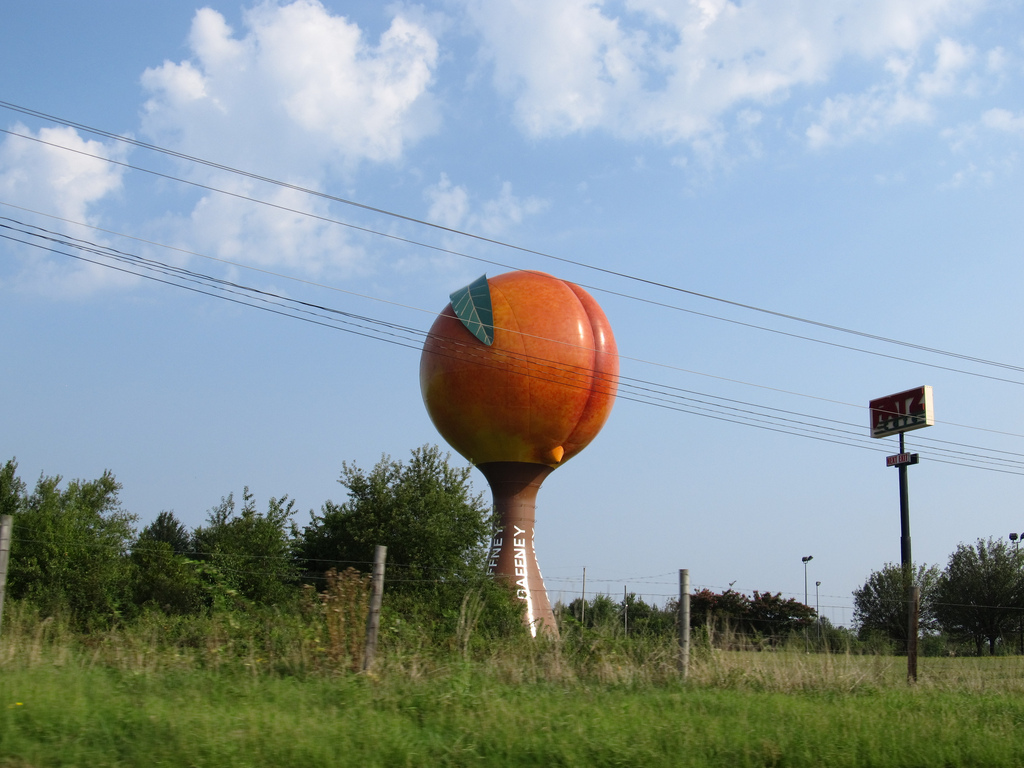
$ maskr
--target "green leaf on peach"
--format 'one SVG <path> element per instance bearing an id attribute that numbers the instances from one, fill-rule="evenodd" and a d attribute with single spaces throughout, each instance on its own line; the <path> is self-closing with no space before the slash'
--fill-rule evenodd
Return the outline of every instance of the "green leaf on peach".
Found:
<path id="1" fill-rule="evenodd" d="M 487 279 L 485 274 L 470 284 L 451 293 L 450 297 L 453 310 L 458 318 L 471 333 L 486 345 L 490 346 L 493 342 L 494 334 L 493 315 L 490 291 Z"/>

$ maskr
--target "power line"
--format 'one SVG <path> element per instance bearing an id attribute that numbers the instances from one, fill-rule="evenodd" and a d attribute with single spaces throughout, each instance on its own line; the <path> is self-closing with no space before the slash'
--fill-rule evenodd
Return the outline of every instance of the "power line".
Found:
<path id="1" fill-rule="evenodd" d="M 179 152 L 0 100 L 0 107 L 189 162 L 410 223 L 523 253 L 534 255 L 635 282 L 763 314 L 828 330 L 993 367 L 1024 372 L 1024 367 L 904 341 L 719 297 L 619 271 L 604 268 L 446 226 L 229 166 Z M 305 215 L 370 233 L 508 268 L 516 267 L 375 231 L 354 225 L 282 206 L 97 155 L 76 150 L 12 131 L 0 129 L 5 133 L 99 159 L 114 164 L 298 214 Z M 770 332 L 868 354 L 900 360 L 931 367 L 1020 385 L 1024 382 L 918 361 L 908 361 L 902 358 L 706 314 L 712 318 Z M 624 294 L 614 294 L 641 301 L 647 300 Z M 688 309 L 672 307 L 677 310 L 702 314 Z M 600 291 L 605 290 L 592 286 L 583 286 Z"/>
<path id="2" fill-rule="evenodd" d="M 412 306 L 284 274 L 225 259 L 215 257 L 142 238 L 18 206 L 9 202 L 0 200 L 1 205 L 82 227 L 220 263 L 340 293 L 419 312 L 434 316 L 436 311 Z M 717 375 L 677 366 L 621 355 L 620 360 L 638 362 L 669 370 L 798 397 L 864 410 L 864 406 L 860 404 L 848 403 L 828 398 Z M 669 305 L 660 305 L 674 309 L 687 310 Z M 582 286 L 592 290 L 602 290 L 591 286 Z M 454 255 L 464 255 L 454 251 L 446 251 Z M 487 262 L 501 266 L 508 266 L 491 262 Z M 25 226 L 36 226 L 22 223 Z"/>
<path id="3" fill-rule="evenodd" d="M 125 266 L 117 266 L 3 233 L 1 237 L 141 277 L 289 317 L 413 349 L 418 351 L 427 334 L 414 328 L 287 297 L 139 256 L 7 218 L 2 216 L 0 227 L 29 237 L 119 262 Z M 886 451 L 884 446 L 846 427 L 858 428 L 856 424 L 675 387 L 633 377 L 619 376 L 614 383 L 618 385 L 620 399 L 749 427 L 879 452 Z M 506 362 L 525 375 L 574 387 L 594 388 L 608 385 L 588 371 L 573 371 L 563 364 L 527 355 L 507 354 Z M 937 446 L 928 458 L 943 463 L 1015 474 L 1024 474 L 1024 462 L 1008 457 L 1021 454 L 1000 451 L 1004 456 L 987 455 Z M 493 365 L 474 348 L 446 340 L 456 348 L 460 358 L 483 365 Z M 987 450 L 976 446 L 966 446 L 941 440 L 946 445 Z M 576 380 L 590 378 L 590 384 L 584 385 Z M 149 274 L 139 270 L 150 270 L 160 276 Z"/>
<path id="4" fill-rule="evenodd" d="M 1 128 L 0 133 L 5 133 L 59 149 L 124 167 L 275 209 L 350 228 L 362 232 L 508 269 L 517 269 L 516 266 L 379 231 L 250 196 L 197 182 L 64 146 Z M 1024 386 L 1023 381 L 920 361 L 814 338 L 700 312 L 578 282 L 581 287 L 604 293 L 754 329 L 846 350 L 1000 382 Z M 937 354 L 943 354 L 968 359 L 963 355 L 933 350 Z M 982 363 L 1010 368 L 1007 364 L 994 363 L 978 359 Z M 591 267 L 600 271 L 618 274 L 596 267 Z M 672 289 L 685 293 L 694 293 L 683 289 Z M 735 302 L 720 300 L 738 306 L 744 306 Z M 889 340 L 907 346 L 917 346 L 904 343 Z M 527 251 L 516 246 L 507 246 Z"/>
<path id="5" fill-rule="evenodd" d="M 6 235 L 0 234 L 0 236 L 74 258 L 90 262 L 101 266 L 105 266 L 134 275 L 151 279 L 164 283 L 180 287 L 214 297 L 221 298 L 238 303 L 246 304 L 278 314 L 282 314 L 329 327 L 334 327 L 328 322 L 322 322 L 326 319 L 321 315 L 312 312 L 317 319 L 294 315 L 287 311 L 257 304 L 252 304 L 251 297 L 237 298 L 244 295 L 244 291 L 250 291 L 260 295 L 252 299 L 279 307 L 277 300 L 284 302 L 295 302 L 293 300 L 253 289 L 246 289 L 242 292 L 233 290 L 242 287 L 224 280 L 203 276 L 203 280 L 208 279 L 212 288 L 226 291 L 234 296 L 225 296 L 190 285 L 182 285 L 173 281 L 144 274 L 128 269 L 107 265 L 102 262 L 80 256 L 53 248 L 22 240 Z M 631 394 L 618 393 L 620 398 L 634 401 L 650 405 L 658 405 L 669 409 L 750 426 L 756 426 L 770 430 L 799 435 L 801 432 L 790 429 L 784 430 L 762 424 L 754 423 L 758 420 L 744 417 L 738 417 L 729 418 L 720 411 L 714 411 L 699 406 L 693 407 L 674 405 L 670 402 L 664 402 L 664 398 L 660 398 L 650 395 L 650 387 L 641 387 Z M 187 276 L 188 282 L 196 282 L 197 273 L 150 260 L 138 259 L 136 265 L 145 268 L 153 268 L 154 265 L 158 265 L 157 271 L 165 275 L 176 273 Z M 520 356 L 504 353 L 513 364 L 528 365 L 532 361 L 536 366 L 545 367 L 550 367 L 552 362 L 526 356 Z M 80 247 L 92 253 L 102 250 L 102 246 L 97 246 L 93 244 L 87 248 L 78 243 L 45 235 L 43 239 L 56 240 L 68 247 L 76 248 Z M 485 365 L 489 363 L 474 348 L 470 348 L 469 361 Z M 342 314 L 346 314 L 318 305 L 310 305 L 304 302 L 296 302 L 306 307 L 313 306 L 320 310 Z M 538 370 L 531 370 L 527 367 L 522 367 L 522 373 L 539 379 Z M 421 338 L 425 338 L 426 334 L 411 328 L 400 328 L 408 334 L 419 334 Z M 407 343 L 410 339 L 404 339 L 400 342 L 393 342 L 418 350 L 420 345 Z M 120 252 L 104 254 L 123 261 L 124 254 Z M 633 386 L 630 379 L 619 377 L 619 383 L 628 386 Z M 367 333 L 356 332 L 360 335 L 367 335 L 374 339 L 373 332 Z M 301 314 L 310 314 L 307 310 L 303 309 Z M 560 381 L 568 385 L 572 386 L 571 382 Z M 803 436 L 815 437 L 812 433 Z M 388 327 L 399 327 L 389 323 Z M 648 385 L 654 382 L 643 382 Z M 8 229 L 8 225 L 0 225 Z M 457 343 L 454 346 L 464 346 Z M 649 390 L 646 394 L 643 389 Z M 520 358 L 524 363 L 519 363 Z"/>
<path id="6" fill-rule="evenodd" d="M 685 412 L 737 423 L 742 423 L 748 426 L 755 426 L 781 432 L 819 439 L 816 435 L 808 434 L 808 432 L 814 432 L 818 435 L 831 433 L 830 437 L 825 439 L 832 442 L 836 442 L 837 433 L 845 432 L 849 435 L 855 433 L 851 433 L 846 430 L 839 430 L 819 423 L 815 429 L 808 430 L 797 420 L 789 419 L 772 414 L 763 414 L 758 412 L 756 417 L 752 416 L 749 411 L 745 413 L 741 412 L 745 409 L 740 409 L 730 406 L 724 406 L 720 403 L 709 403 L 684 396 L 682 397 L 674 392 L 666 393 L 663 391 L 654 391 L 648 386 L 641 386 L 633 388 L 634 396 L 631 398 L 627 395 L 624 399 L 632 399 L 649 404 L 659 404 L 657 401 L 661 400 L 663 407 L 668 407 Z M 209 163 L 198 158 L 194 158 L 167 150 L 140 142 L 130 141 L 136 145 L 175 156 L 187 160 L 196 162 L 230 172 L 237 173 L 271 183 L 278 184 L 304 192 L 311 194 L 319 194 L 312 190 L 308 190 L 303 188 L 285 184 L 269 178 L 259 176 L 225 166 Z M 75 152 L 99 159 L 133 168 L 136 167 L 97 155 L 93 155 L 64 147 L 37 139 L 33 137 L 9 131 L 3 131 L 10 134 L 46 144 L 68 151 Z M 322 317 L 318 312 L 330 312 L 337 313 L 337 311 L 318 305 L 306 305 L 302 302 L 296 302 L 296 304 L 305 305 L 307 308 L 303 309 L 293 309 L 289 311 L 304 313 L 311 316 L 303 319 L 319 322 L 310 318 L 317 317 Z M 408 217 L 404 217 L 382 209 L 377 209 L 340 198 L 335 198 L 331 196 L 325 196 L 346 204 L 354 205 L 372 210 L 376 212 L 403 218 L 412 222 L 429 226 L 434 226 L 429 223 Z M 275 296 L 274 300 L 268 300 L 267 295 L 265 294 L 254 299 L 250 296 L 245 303 L 256 306 L 250 303 L 255 300 L 269 304 L 275 304 L 283 300 L 283 297 Z M 305 212 L 287 208 L 246 196 L 241 196 L 245 199 L 250 201 L 288 210 L 298 214 L 307 215 L 312 215 Z M 184 279 L 193 282 L 199 282 L 194 279 L 197 274 L 186 270 L 180 270 L 179 279 Z M 189 184 L 194 184 L 196 183 L 181 179 L 145 169 L 136 168 L 149 173 L 156 173 L 156 175 L 163 175 L 169 178 Z M 123 138 L 114 136 L 113 134 L 97 131 L 86 126 L 74 125 L 84 130 L 90 130 L 119 140 Z M 229 192 L 204 185 L 196 185 L 209 190 L 235 196 L 240 196 L 236 193 Z M 831 342 L 824 341 L 817 339 L 807 339 L 814 341 L 857 351 L 867 351 L 857 349 L 843 345 L 836 345 Z M 476 238 L 486 240 L 493 243 L 520 250 L 526 250 L 510 244 L 492 240 L 485 238 Z M 224 287 L 230 285 L 225 281 L 221 281 L 217 289 L 232 293 L 237 293 L 237 291 Z M 794 335 L 771 329 L 764 328 L 745 323 L 738 323 L 744 326 L 781 333 L 785 335 Z M 680 307 L 676 307 L 658 302 L 650 302 L 667 308 L 690 312 L 693 311 Z M 933 366 L 971 375 L 975 375 L 986 376 L 978 373 L 948 368 L 944 366 Z M 103 247 L 105 250 L 102 255 L 109 257 L 118 258 L 113 250 Z M 82 245 L 83 240 L 76 243 L 66 243 L 72 247 L 81 248 L 88 251 L 89 247 Z M 965 359 L 969 359 L 976 362 L 990 363 L 992 361 L 985 361 L 978 358 L 972 358 L 968 356 L 958 355 L 953 355 Z M 968 452 L 958 451 L 961 457 L 970 460 L 977 458 Z M 476 237 L 471 234 L 442 227 L 441 229 L 470 237 Z M 747 403 L 749 405 L 755 408 L 765 409 L 773 411 L 779 410 L 760 405 Z M 317 218 L 321 218 L 326 221 L 351 226 L 347 223 L 313 215 Z M 433 246 L 399 238 L 406 242 L 427 247 L 437 248 Z M 384 236 L 394 237 L 395 236 L 376 232 L 372 230 L 364 229 L 364 231 Z M 446 249 L 439 249 L 447 252 L 472 258 L 477 258 L 464 254 L 457 254 L 457 252 Z M 880 355 L 907 362 L 919 362 L 917 361 L 912 361 L 888 355 Z M 216 279 L 209 276 L 203 276 L 202 280 L 213 283 Z M 997 457 L 996 461 L 1001 461 L 1005 464 L 1014 464 L 1013 460 L 998 459 Z M 624 297 L 644 301 L 648 300 L 630 296 L 623 294 L 616 294 Z M 166 270 L 170 268 L 166 265 L 163 265 L 156 270 L 161 271 L 167 274 Z M 409 346 L 408 342 L 410 339 L 402 337 L 402 346 Z M 689 401 L 687 407 L 679 407 L 679 401 Z M 839 440 L 845 444 L 851 444 L 850 439 L 844 437 Z M 929 351 L 942 353 L 942 350 L 934 350 L 929 348 L 917 347 Z M 384 321 L 376 320 L 372 320 L 373 324 L 384 325 Z M 414 329 L 402 328 L 403 333 L 412 333 Z M 273 312 L 280 312 L 278 310 L 267 307 L 256 307 L 266 309 Z M 254 294 L 261 293 L 253 289 L 244 289 Z M 739 322 L 730 319 L 722 318 L 714 318 L 731 322 Z M 627 387 L 630 386 L 627 379 L 623 378 L 621 381 L 625 383 Z M 311 312 L 308 307 L 316 307 L 317 312 Z M 712 395 L 705 395 L 703 396 L 718 399 L 723 399 Z M 204 290 L 197 291 L 211 296 L 208 291 Z M 1012 383 L 1021 383 L 1006 379 L 999 379 Z M 534 251 L 529 252 L 547 256 L 549 255 Z M 185 274 L 191 275 L 191 277 L 182 278 L 180 277 Z M 577 262 L 571 262 L 584 266 L 590 266 Z M 0 105 L 9 106 L 6 103 L 0 102 Z M 364 317 L 359 319 L 365 321 L 369 319 Z M 934 365 L 929 363 L 918 363 L 925 365 Z M 46 117 L 50 117 L 40 114 L 35 116 Z M 745 305 L 736 305 L 748 308 L 752 308 Z M 1004 367 L 1011 367 L 1004 364 L 998 364 Z M 97 251 L 91 251 L 98 255 L 101 253 Z M 374 330 L 375 333 L 380 334 L 380 330 Z M 881 340 L 892 341 L 879 337 L 877 337 Z M 191 287 L 179 284 L 179 287 Z M 870 354 L 882 354 L 880 353 L 870 352 Z M 705 297 L 707 298 L 718 299 L 715 297 Z M 985 376 L 988 378 L 1000 378 L 998 377 L 991 377 Z M 603 290 L 598 288 L 594 288 L 594 290 Z M 232 284 L 237 289 L 239 286 Z M 500 265 L 508 267 L 512 265 Z M 680 289 L 684 292 L 691 292 Z M 727 303 L 737 303 L 725 301 Z M 339 313 L 344 315 L 349 313 Z M 873 445 L 871 449 L 876 449 Z M 153 268 L 152 264 L 148 267 Z M 945 449 L 938 448 L 940 451 Z M 645 382 L 647 385 L 651 382 Z M 662 286 L 665 287 L 673 287 L 671 286 Z M 800 338 L 808 338 L 806 337 L 797 337 Z M 140 257 L 132 257 L 137 259 Z M 752 309 L 760 309 L 755 307 Z M 392 334 L 397 336 L 400 334 Z M 662 385 L 654 385 L 658 387 Z"/>
<path id="7" fill-rule="evenodd" d="M 762 410 L 756 411 L 678 394 L 682 391 L 717 400 L 728 400 L 716 396 L 668 387 L 650 382 L 622 377 L 618 382 L 627 389 L 620 398 L 700 416 L 781 433 L 882 452 L 884 448 L 854 432 L 822 424 L 812 427 L 805 426 L 802 421 L 762 411 L 773 411 L 796 415 L 815 420 L 814 416 L 733 400 L 727 402 L 739 403 Z M 217 288 L 242 299 L 222 296 L 208 291 L 158 278 L 153 279 L 216 297 L 332 327 L 331 322 L 340 322 L 346 325 L 353 325 L 363 330 L 342 329 L 362 335 L 418 349 L 420 339 L 426 335 L 414 329 L 349 313 L 272 294 L 155 261 L 132 256 L 131 259 L 148 268 L 155 268 L 162 274 L 180 273 L 190 282 L 208 281 Z M 573 386 L 572 382 L 564 379 L 560 369 L 551 362 L 531 357 L 534 369 L 523 368 L 524 374 L 539 378 L 559 374 L 559 379 L 546 379 Z M 84 245 L 79 239 L 62 240 L 47 233 L 44 238 L 123 260 L 127 254 L 95 244 Z M 985 464 L 1003 463 L 1004 468 L 1010 459 L 973 456 L 966 452 L 958 452 L 960 459 Z M 291 302 L 300 306 L 284 311 L 252 303 L 253 300 L 276 307 L 283 302 Z M 358 319 L 365 322 L 355 323 L 322 314 L 322 312 Z M 369 326 L 365 323 L 380 325 L 392 330 L 384 331 Z M 54 249 L 47 249 L 76 258 L 85 258 Z M 557 372 L 538 376 L 544 368 Z M 144 277 L 152 277 L 128 270 L 121 270 Z M 975 465 L 946 461 L 944 463 L 957 463 L 964 466 Z M 383 334 L 396 338 L 382 338 Z M 93 260 L 84 259 L 93 263 L 102 264 Z M 255 297 L 248 296 L 247 292 L 254 293 Z M 844 423 L 825 419 L 837 424 Z"/>
<path id="8" fill-rule="evenodd" d="M 403 243 L 508 269 L 519 269 L 514 265 L 489 259 L 358 225 L 198 182 L 54 143 L 42 139 L 0 128 L 0 132 L 87 157 L 238 199 L 332 224 Z M 757 330 L 864 354 L 991 380 L 1023 386 L 1023 381 L 911 359 L 837 343 L 710 314 L 579 282 L 581 287 L 598 292 Z M 455 230 L 451 232 L 525 252 L 548 257 L 583 267 L 685 293 L 804 322 L 826 328 L 826 324 L 765 310 L 671 286 L 584 264 Z M 443 229 L 447 228 L 338 198 L 328 197 L 339 202 L 354 205 L 409 221 Z M 875 336 L 877 340 L 927 350 L 921 346 Z M 966 359 L 973 359 L 964 355 L 929 349 L 932 353 Z M 973 358 L 975 362 L 1009 368 L 1013 366 Z M 864 336 L 871 335 L 836 327 L 833 329 Z M 294 186 L 283 182 L 272 182 L 290 189 Z M 307 191 L 315 196 L 320 193 L 298 187 L 298 191 Z"/>
<path id="9" fill-rule="evenodd" d="M 0 200 L 1 205 L 48 218 L 173 251 L 178 252 L 295 282 L 423 313 L 433 316 L 435 310 L 429 310 L 319 283 L 229 260 L 223 259 L 111 230 L 30 209 Z M 620 359 L 641 363 L 665 369 L 770 391 L 864 410 L 863 404 L 847 403 L 832 399 L 722 376 L 629 356 L 620 355 Z M 1024 437 L 1020 434 L 958 423 L 945 420 L 937 420 L 936 423 L 1015 437 Z M 671 309 L 687 310 L 658 302 L 648 302 Z M 22 222 L 16 222 L 21 225 L 46 232 L 43 228 Z M 907 362 L 915 362 L 901 358 L 894 358 Z M 583 286 L 595 290 L 602 290 L 587 286 Z M 17 221 L 3 216 L 10 221 Z M 648 301 L 643 298 L 638 301 Z M 927 440 L 931 438 L 920 438 Z"/>

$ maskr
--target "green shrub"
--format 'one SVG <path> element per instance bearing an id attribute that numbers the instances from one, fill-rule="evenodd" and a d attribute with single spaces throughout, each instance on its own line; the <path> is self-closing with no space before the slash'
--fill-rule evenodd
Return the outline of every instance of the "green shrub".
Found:
<path id="1" fill-rule="evenodd" d="M 94 481 L 74 480 L 61 490 L 61 476 L 41 477 L 31 495 L 25 495 L 24 486 L 15 476 L 16 464 L 12 459 L 3 468 L 3 506 L 13 512 L 14 524 L 8 578 L 8 593 L 12 599 L 27 599 L 44 614 L 51 616 L 66 612 L 80 626 L 107 626 L 131 606 L 132 569 L 127 556 L 133 538 L 135 517 L 121 507 L 118 497 L 121 486 L 109 471 Z"/>

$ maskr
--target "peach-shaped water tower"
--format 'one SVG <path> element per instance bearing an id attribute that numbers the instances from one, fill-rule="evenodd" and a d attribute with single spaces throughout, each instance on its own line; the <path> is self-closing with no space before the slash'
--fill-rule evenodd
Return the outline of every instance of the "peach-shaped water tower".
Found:
<path id="1" fill-rule="evenodd" d="M 545 477 L 585 448 L 604 425 L 610 413 L 617 389 L 618 355 L 610 326 L 598 303 L 582 288 L 541 272 L 519 271 L 479 280 L 451 294 L 451 302 L 436 318 L 425 342 L 420 365 L 421 392 L 430 417 L 444 439 L 483 473 L 491 488 L 501 527 L 492 542 L 488 570 L 513 582 L 526 606 L 526 620 L 532 632 L 558 633 L 534 551 L 535 506 L 537 493 Z"/>

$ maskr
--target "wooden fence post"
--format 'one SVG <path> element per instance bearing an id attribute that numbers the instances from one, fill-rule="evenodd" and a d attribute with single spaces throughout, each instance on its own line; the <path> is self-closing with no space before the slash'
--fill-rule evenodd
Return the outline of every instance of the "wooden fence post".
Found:
<path id="1" fill-rule="evenodd" d="M 381 607 L 383 591 L 386 554 L 387 548 L 378 544 L 375 548 L 369 610 L 367 620 L 366 640 L 364 652 L 363 671 L 369 671 L 373 664 L 377 647 Z"/>
<path id="2" fill-rule="evenodd" d="M 919 626 L 920 587 L 914 586 L 909 589 L 908 598 L 908 641 L 907 645 L 908 667 L 908 674 L 907 678 L 909 683 L 916 683 L 917 677 L 918 644 Z"/>
<path id="3" fill-rule="evenodd" d="M 583 577 L 581 599 L 581 614 L 580 621 L 585 627 L 585 618 L 586 600 L 585 596 L 586 592 L 586 565 L 583 568 Z"/>
<path id="4" fill-rule="evenodd" d="M 12 515 L 2 515 L 0 518 L 0 627 L 2 627 L 2 622 L 7 573 L 8 569 L 12 535 L 13 519 Z"/>
<path id="5" fill-rule="evenodd" d="M 688 569 L 680 569 L 679 574 L 680 591 L 679 606 L 679 669 L 684 680 L 688 677 L 690 650 L 690 582 Z"/>

